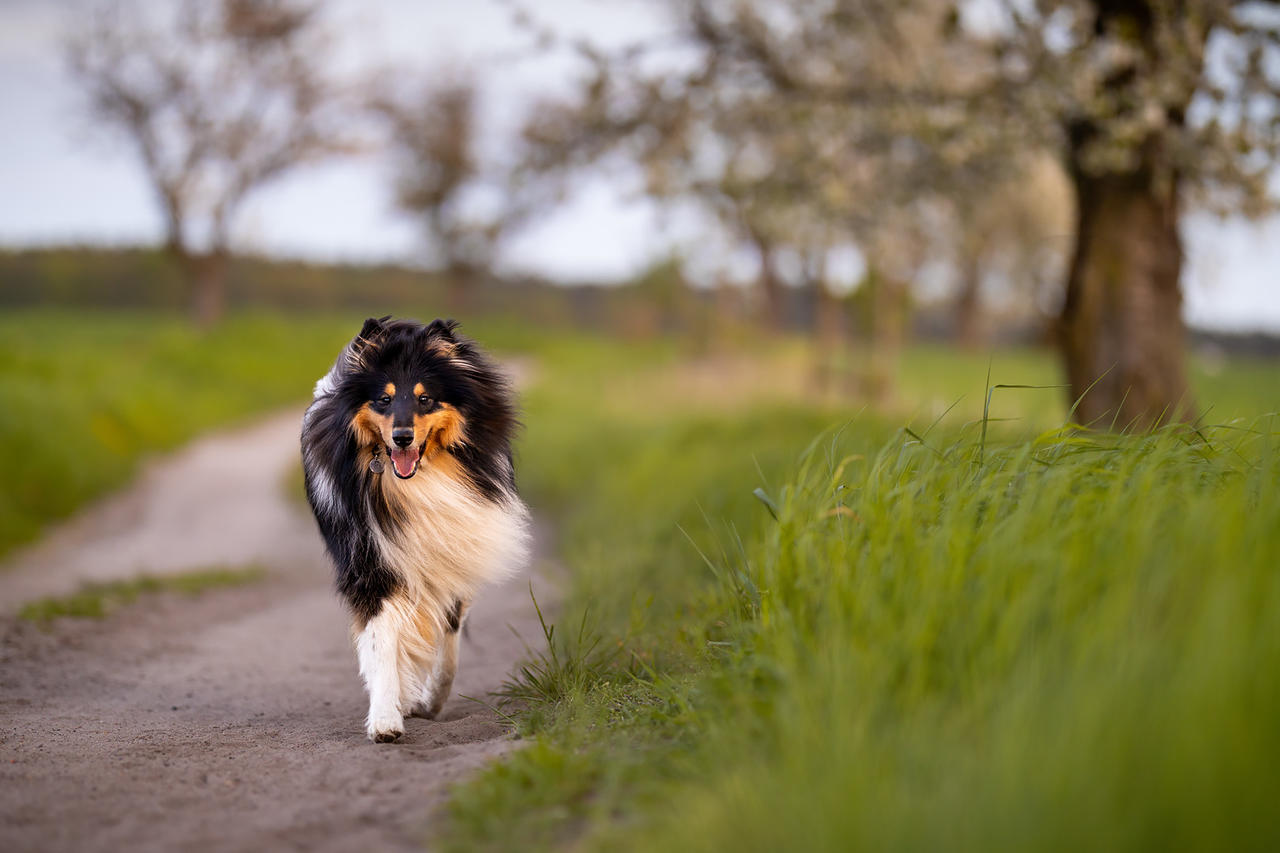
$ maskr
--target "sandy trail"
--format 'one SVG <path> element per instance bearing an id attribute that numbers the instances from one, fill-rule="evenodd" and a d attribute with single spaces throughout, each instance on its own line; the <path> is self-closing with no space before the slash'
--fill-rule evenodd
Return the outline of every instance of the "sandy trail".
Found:
<path id="1" fill-rule="evenodd" d="M 532 642 L 540 636 L 525 577 L 486 592 L 473 609 L 454 692 L 439 722 L 410 719 L 401 744 L 374 746 L 365 739 L 362 723 L 366 708 L 343 613 L 330 587 L 330 570 L 311 519 L 283 493 L 288 469 L 296 463 L 300 412 L 293 410 L 247 428 L 206 438 L 151 466 L 132 487 L 91 509 L 0 568 L 0 850 L 420 850 L 431 841 L 430 821 L 450 782 L 515 746 L 497 715 L 463 696 L 481 697 L 498 686 L 525 649 L 510 627 Z M 266 581 L 189 598 L 164 597 L 129 607 L 100 622 L 64 621 L 45 631 L 11 617 L 25 600 L 71 591 L 83 582 L 251 563 L 267 566 Z M 540 599 L 551 592 L 535 580 Z"/>

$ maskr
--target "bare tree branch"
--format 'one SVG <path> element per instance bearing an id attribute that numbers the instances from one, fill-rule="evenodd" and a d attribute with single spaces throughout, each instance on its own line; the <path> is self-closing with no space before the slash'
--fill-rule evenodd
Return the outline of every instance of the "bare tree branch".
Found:
<path id="1" fill-rule="evenodd" d="M 229 252 L 232 224 L 247 197 L 295 167 L 357 150 L 360 146 L 338 88 L 321 71 L 327 38 L 320 24 L 319 5 L 301 0 L 183 0 L 174 7 L 157 7 L 121 2 L 98 5 L 70 39 L 67 51 L 69 66 L 87 97 L 90 116 L 133 142 L 164 215 L 167 245 L 189 271 L 201 321 L 211 322 L 221 310 L 222 286 L 215 259 Z"/>

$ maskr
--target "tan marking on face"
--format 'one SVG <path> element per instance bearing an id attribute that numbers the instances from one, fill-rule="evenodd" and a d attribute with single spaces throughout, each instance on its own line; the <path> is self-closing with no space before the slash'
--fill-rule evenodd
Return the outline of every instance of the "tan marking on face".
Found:
<path id="1" fill-rule="evenodd" d="M 423 384 L 420 382 L 415 384 L 413 391 L 414 396 L 417 397 L 421 396 L 425 393 L 425 389 Z"/>
<path id="2" fill-rule="evenodd" d="M 392 418 L 390 414 L 383 415 L 374 411 L 370 403 L 366 403 L 355 413 L 350 426 L 360 445 L 374 445 L 379 443 L 390 446 L 391 440 Z"/>
<path id="3" fill-rule="evenodd" d="M 442 450 L 447 450 L 461 443 L 464 439 L 465 418 L 452 406 L 443 402 L 436 410 L 428 414 L 414 416 L 415 442 L 421 441 L 426 444 L 426 456 L 431 456 Z"/>
<path id="4" fill-rule="evenodd" d="M 437 410 L 428 414 L 415 416 L 413 448 L 424 448 L 421 465 L 443 466 L 445 473 L 460 481 L 466 474 L 448 454 L 440 452 L 451 449 L 464 441 L 465 418 L 450 404 L 441 404 Z M 356 413 L 351 422 L 351 428 L 361 448 L 388 447 L 393 445 L 392 433 L 393 418 L 390 413 L 383 415 L 374 410 L 371 403 L 365 403 Z M 384 477 L 384 484 L 390 485 L 391 481 Z M 450 461 L 454 463 L 455 471 L 449 466 Z"/>
<path id="5" fill-rule="evenodd" d="M 394 397 L 396 393 L 396 387 L 394 383 L 388 382 L 384 388 L 384 393 L 390 396 Z"/>

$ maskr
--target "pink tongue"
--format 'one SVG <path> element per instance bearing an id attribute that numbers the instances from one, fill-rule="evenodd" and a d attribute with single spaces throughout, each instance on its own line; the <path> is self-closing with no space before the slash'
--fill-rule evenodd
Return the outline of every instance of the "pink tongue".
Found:
<path id="1" fill-rule="evenodd" d="M 398 474 L 403 477 L 409 477 L 414 471 L 418 458 L 418 454 L 416 448 L 408 448 L 406 449 L 396 448 L 391 451 L 391 458 Z"/>

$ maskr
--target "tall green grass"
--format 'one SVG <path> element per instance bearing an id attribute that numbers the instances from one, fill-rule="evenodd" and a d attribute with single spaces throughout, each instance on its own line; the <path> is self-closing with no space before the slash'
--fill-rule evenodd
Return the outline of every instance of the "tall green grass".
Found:
<path id="1" fill-rule="evenodd" d="M 715 557 L 717 578 L 718 660 L 701 685 L 696 744 L 682 760 L 689 777 L 673 788 L 670 807 L 652 815 L 640 833 L 601 833 L 610 847 L 705 850 L 834 849 L 1274 849 L 1280 841 L 1280 770 L 1280 489 L 1279 424 L 1267 421 L 1260 434 L 1207 430 L 1208 441 L 1184 432 L 1118 439 L 1063 434 L 998 448 L 979 464 L 972 441 L 933 450 L 911 441 L 890 443 L 870 458 L 840 459 L 829 444 L 813 450 L 748 546 Z"/>
<path id="2" fill-rule="evenodd" d="M 544 382 L 532 397 L 522 470 L 534 496 L 558 512 L 573 592 L 560 621 L 599 639 L 565 643 L 511 692 L 529 701 L 519 723 L 538 743 L 460 790 L 451 805 L 452 849 L 982 849 L 1274 849 L 1280 842 L 1280 725 L 1280 423 L 1274 417 L 1122 438 L 1062 429 L 1026 436 L 1024 427 L 947 418 L 931 431 L 926 419 L 903 431 L 866 416 L 778 403 L 724 413 L 679 413 L 657 399 L 590 417 L 590 404 Z M 1238 383 L 1240 398 L 1225 397 L 1224 407 L 1264 411 L 1267 384 Z"/>

